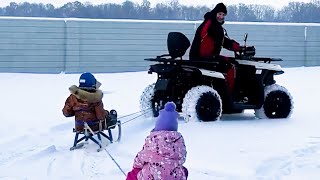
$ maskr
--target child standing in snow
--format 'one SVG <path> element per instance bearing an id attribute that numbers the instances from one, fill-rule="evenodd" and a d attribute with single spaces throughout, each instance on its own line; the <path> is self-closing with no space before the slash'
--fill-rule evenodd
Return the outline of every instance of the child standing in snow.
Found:
<path id="1" fill-rule="evenodd" d="M 133 166 L 133 170 L 129 172 L 127 176 L 127 180 L 147 180 L 151 179 L 158 180 L 186 180 L 188 175 L 188 171 L 183 165 L 186 159 L 186 148 L 183 136 L 178 132 L 178 120 L 179 114 L 175 111 L 176 105 L 172 102 L 167 102 L 163 110 L 160 110 L 158 118 L 156 122 L 155 128 L 151 131 L 150 135 L 145 139 L 145 143 L 142 150 L 135 157 Z"/>
<path id="2" fill-rule="evenodd" d="M 107 113 L 104 109 L 102 99 L 103 95 L 102 91 L 98 89 L 102 84 L 90 73 L 84 73 L 80 76 L 79 83 L 79 88 L 75 84 L 69 88 L 71 95 L 66 99 L 64 107 L 62 111 L 63 111 L 64 116 L 69 117 L 75 116 L 75 127 L 76 131 L 83 131 L 84 126 L 84 122 L 87 122 L 94 132 L 95 131 L 99 130 L 99 120 L 105 120 Z"/>

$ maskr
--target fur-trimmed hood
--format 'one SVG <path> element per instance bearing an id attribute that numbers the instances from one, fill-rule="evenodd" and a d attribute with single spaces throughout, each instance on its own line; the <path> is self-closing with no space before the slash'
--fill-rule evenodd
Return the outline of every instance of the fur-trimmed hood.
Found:
<path id="1" fill-rule="evenodd" d="M 95 103 L 101 101 L 103 97 L 103 93 L 102 91 L 98 89 L 94 92 L 89 92 L 79 88 L 78 86 L 74 85 L 69 88 L 70 93 L 77 97 L 77 98 L 90 103 Z"/>

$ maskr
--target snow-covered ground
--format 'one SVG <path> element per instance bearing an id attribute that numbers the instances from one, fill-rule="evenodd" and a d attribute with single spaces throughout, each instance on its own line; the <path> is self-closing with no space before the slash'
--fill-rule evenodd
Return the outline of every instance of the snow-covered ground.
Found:
<path id="1" fill-rule="evenodd" d="M 135 155 L 142 147 L 145 138 L 154 125 L 154 119 L 148 119 L 140 117 L 123 125 L 122 140 L 109 145 L 104 139 L 105 151 L 96 152 L 97 146 L 91 142 L 80 150 L 68 151 L 72 145 L 74 136 L 72 130 L 74 123 L 74 118 L 65 118 L 61 112 L 65 100 L 69 94 L 68 87 L 78 82 L 79 74 L 0 74 L 1 93 L 0 128 L 0 179 L 8 180 L 61 179 L 88 179 L 103 180 L 107 179 L 118 180 L 126 178 L 108 155 L 107 150 L 126 173 L 131 169 Z M 223 116 L 220 121 L 207 123 L 201 122 L 179 122 L 179 130 L 184 136 L 188 152 L 185 166 L 189 169 L 189 179 L 194 180 L 230 179 L 239 180 L 307 179 L 312 180 L 320 179 L 320 121 L 319 114 L 320 86 L 319 82 L 320 74 L 320 67 L 285 68 L 285 74 L 276 77 L 277 82 L 287 88 L 294 98 L 294 111 L 290 119 L 273 120 L 263 119 L 255 119 L 253 111 L 246 111 L 242 114 Z M 135 73 L 95 74 L 98 80 L 102 82 L 102 89 L 105 93 L 103 101 L 106 109 L 116 109 L 120 117 L 139 111 L 139 97 L 145 87 L 156 81 L 156 74 L 150 75 L 145 72 L 137 72 Z M 134 115 L 121 119 L 123 122 L 135 117 Z"/>

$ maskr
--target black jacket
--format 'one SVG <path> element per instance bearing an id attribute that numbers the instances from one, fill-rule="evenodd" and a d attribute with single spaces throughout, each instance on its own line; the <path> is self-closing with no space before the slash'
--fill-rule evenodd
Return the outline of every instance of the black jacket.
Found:
<path id="1" fill-rule="evenodd" d="M 225 31 L 223 27 L 222 26 L 224 22 L 223 23 L 219 23 L 216 19 L 216 15 L 217 13 L 213 11 L 209 12 L 207 12 L 204 17 L 204 21 L 201 24 L 197 29 L 196 33 L 191 46 L 189 54 L 189 59 L 191 60 L 195 60 L 201 58 L 200 53 L 201 32 L 204 26 L 207 22 L 209 20 L 212 22 L 208 28 L 208 35 L 213 39 L 215 48 L 213 53 L 212 56 L 216 56 L 220 54 L 222 46 L 227 49 L 231 50 L 234 41 L 225 36 Z"/>

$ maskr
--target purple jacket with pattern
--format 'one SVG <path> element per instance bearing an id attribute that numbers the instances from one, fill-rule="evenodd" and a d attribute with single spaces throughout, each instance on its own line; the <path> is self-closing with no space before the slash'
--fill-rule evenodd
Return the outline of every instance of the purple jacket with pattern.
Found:
<path id="1" fill-rule="evenodd" d="M 149 136 L 145 139 L 145 143 L 142 150 L 138 153 L 134 161 L 133 167 L 136 168 L 142 169 L 137 176 L 138 180 L 186 180 L 187 178 L 186 171 L 183 166 L 186 159 L 186 148 L 185 143 L 183 137 L 179 132 L 173 131 L 152 131 Z"/>

